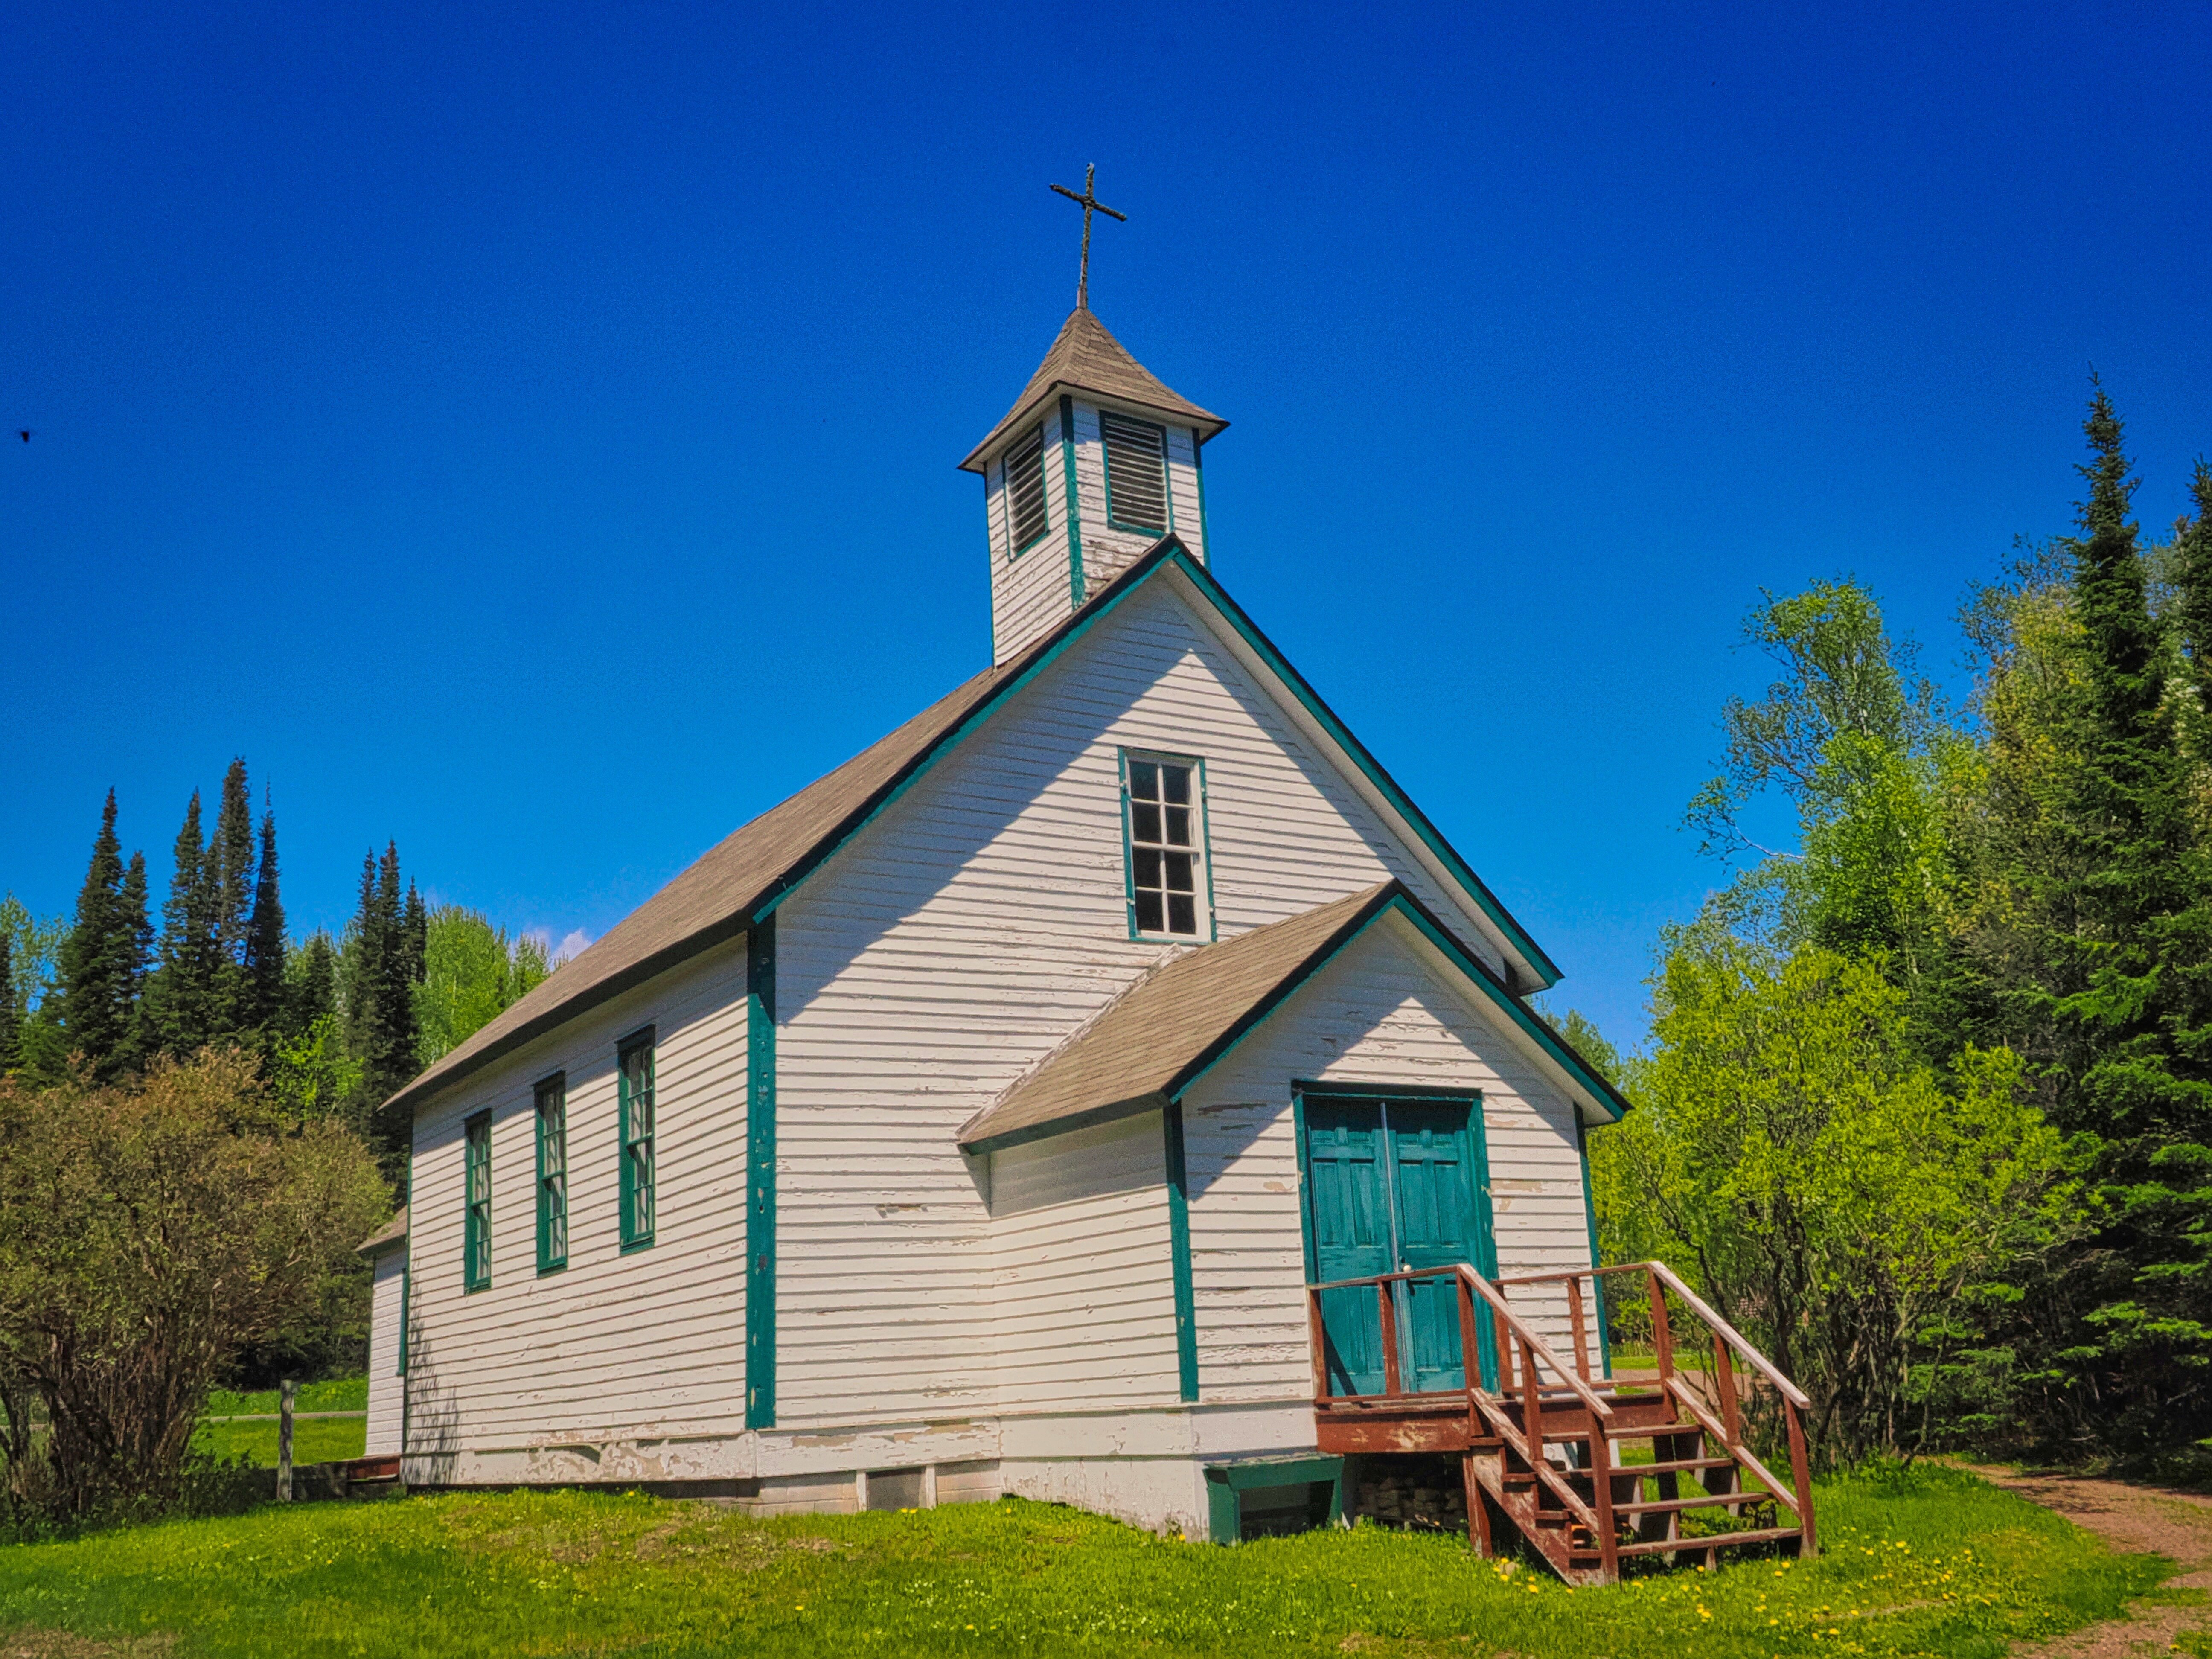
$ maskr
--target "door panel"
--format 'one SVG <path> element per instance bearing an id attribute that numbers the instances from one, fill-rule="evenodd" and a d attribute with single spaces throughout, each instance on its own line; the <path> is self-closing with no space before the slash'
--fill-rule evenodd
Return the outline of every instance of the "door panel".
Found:
<path id="1" fill-rule="evenodd" d="M 1306 1103 L 1308 1206 L 1318 1283 L 1386 1273 L 1394 1267 L 1379 1113 L 1374 1102 L 1316 1099 Z M 1381 1393 L 1385 1380 L 1378 1305 L 1372 1288 L 1322 1291 L 1321 1297 L 1328 1388 L 1332 1395 Z"/>
<path id="2" fill-rule="evenodd" d="M 1473 1263 L 1486 1273 L 1478 1219 L 1477 1184 L 1468 1153 L 1468 1108 L 1459 1103 L 1392 1100 L 1385 1106 L 1395 1190 L 1399 1265 L 1407 1269 Z M 1455 1278 L 1406 1283 L 1401 1307 L 1401 1369 L 1407 1388 L 1419 1391 L 1464 1389 L 1466 1376 L 1459 1318 L 1460 1294 Z"/>
<path id="3" fill-rule="evenodd" d="M 1304 1097 L 1307 1208 L 1317 1283 L 1467 1262 L 1493 1276 L 1496 1266 L 1480 1126 L 1464 1101 L 1312 1096 Z M 1402 1387 L 1417 1391 L 1456 1390 L 1466 1386 L 1456 1283 L 1445 1278 L 1399 1285 L 1394 1291 Z M 1385 1384 L 1379 1312 L 1372 1288 L 1323 1292 L 1321 1298 L 1328 1382 L 1331 1395 L 1381 1393 Z M 1489 1310 L 1478 1304 L 1476 1318 L 1482 1382 L 1494 1388 L 1496 1371 Z"/>

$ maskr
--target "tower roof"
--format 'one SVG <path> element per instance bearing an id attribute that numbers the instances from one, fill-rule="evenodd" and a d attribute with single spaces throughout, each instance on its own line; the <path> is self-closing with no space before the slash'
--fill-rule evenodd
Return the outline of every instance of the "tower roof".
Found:
<path id="1" fill-rule="evenodd" d="M 1228 422 L 1173 392 L 1138 362 L 1086 307 L 1079 305 L 1067 319 L 1034 375 L 1009 412 L 959 465 L 963 469 L 981 472 L 985 457 L 1009 431 L 1021 424 L 1062 386 L 1139 404 L 1177 417 L 1194 428 L 1201 443 L 1226 428 Z"/>

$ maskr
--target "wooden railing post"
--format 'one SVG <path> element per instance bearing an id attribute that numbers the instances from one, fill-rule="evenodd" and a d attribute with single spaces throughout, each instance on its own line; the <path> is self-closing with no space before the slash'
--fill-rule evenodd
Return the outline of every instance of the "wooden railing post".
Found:
<path id="1" fill-rule="evenodd" d="M 1601 1556 L 1601 1566 L 1605 1583 L 1619 1583 L 1618 1530 L 1614 1517 L 1612 1481 L 1613 1460 L 1605 1425 L 1595 1413 L 1590 1413 L 1589 1464 L 1593 1481 L 1594 1507 L 1598 1522 L 1596 1542 Z"/>
<path id="2" fill-rule="evenodd" d="M 1808 1456 L 1801 1416 L 1795 1401 L 1784 1400 L 1792 1472 L 1797 1504 L 1801 1557 L 1809 1557 L 1817 1553 Z"/>
<path id="3" fill-rule="evenodd" d="M 1309 1324 L 1315 1399 L 1317 1405 L 1323 1404 L 1330 1398 L 1326 1356 L 1326 1334 L 1319 1288 L 1309 1288 Z"/>
<path id="4" fill-rule="evenodd" d="M 1523 1413 L 1523 1431 L 1533 1462 L 1544 1462 L 1540 1371 L 1535 1354 L 1525 1339 L 1521 1341 Z"/>
<path id="5" fill-rule="evenodd" d="M 1579 1275 L 1569 1275 L 1565 1280 L 1577 1372 L 1586 1383 L 1590 1377 L 1583 1301 Z"/>
<path id="6" fill-rule="evenodd" d="M 1475 1432 L 1478 1419 L 1472 1393 L 1480 1385 L 1480 1359 L 1473 1291 L 1462 1275 L 1454 1273 L 1452 1280 L 1455 1293 L 1462 1358 L 1462 1376 L 1469 1394 L 1469 1426 L 1471 1437 Z"/>
<path id="7" fill-rule="evenodd" d="M 1384 1363 L 1385 1395 L 1396 1395 L 1402 1391 L 1395 1313 L 1391 1279 L 1384 1278 L 1377 1282 L 1379 1322 Z"/>
<path id="8" fill-rule="evenodd" d="M 1671 1381 L 1674 1370 L 1672 1339 L 1664 1289 L 1657 1275 L 1647 1273 L 1652 1321 L 1655 1361 L 1662 1389 Z"/>
<path id="9" fill-rule="evenodd" d="M 1739 1443 L 1741 1437 L 1738 1397 L 1735 1382 L 1729 1344 L 1716 1334 L 1713 1341 L 1715 1382 L 1719 1413 L 1731 1445 Z"/>

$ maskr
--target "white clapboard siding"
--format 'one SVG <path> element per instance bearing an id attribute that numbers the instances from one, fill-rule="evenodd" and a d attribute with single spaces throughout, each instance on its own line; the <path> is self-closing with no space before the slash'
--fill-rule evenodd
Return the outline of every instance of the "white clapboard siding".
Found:
<path id="1" fill-rule="evenodd" d="M 403 1417 L 402 1378 L 398 1375 L 406 1255 L 404 1248 L 387 1250 L 374 1259 L 371 1290 L 371 1334 L 368 1361 L 365 1456 L 387 1456 L 400 1452 Z"/>
<path id="2" fill-rule="evenodd" d="M 1224 937 L 1302 912 L 1395 874 L 1447 916 L 1455 905 L 1173 589 L 1162 582 L 1134 593 L 804 884 L 778 911 L 779 1426 L 797 1427 L 953 1417 L 1002 1401 L 991 1364 L 988 1214 L 981 1178 L 955 1146 L 955 1131 L 1159 959 L 1164 947 L 1127 939 L 1117 744 L 1190 753 L 1206 757 L 1218 927 Z"/>
<path id="3" fill-rule="evenodd" d="M 1018 555 L 1012 550 L 1011 514 L 1006 492 L 1003 459 L 992 461 L 988 471 L 987 501 L 992 579 L 994 661 L 1006 662 L 1065 620 L 1073 608 L 1066 531 L 1065 475 L 1057 405 L 1048 405 L 1042 460 L 1048 511 L 1048 530 Z"/>
<path id="4" fill-rule="evenodd" d="M 414 1331 L 409 1358 L 409 1451 L 416 1455 L 743 1431 L 744 1410 L 746 1085 L 745 952 L 739 940 L 585 1016 L 434 1101 L 416 1123 L 410 1247 Z M 648 1023 L 656 1030 L 656 1236 L 649 1249 L 620 1251 L 617 1043 Z M 542 1277 L 536 1269 L 534 1083 L 559 1069 L 567 1072 L 569 1265 Z M 487 1106 L 493 1111 L 491 1285 L 471 1293 L 463 1289 L 463 1121 Z"/>
<path id="5" fill-rule="evenodd" d="M 1157 1113 L 992 1154 L 991 1252 L 996 1358 L 1003 1405 L 1013 1410 L 1172 1403 L 1179 1395 L 1172 1264 L 1163 1125 Z"/>
<path id="6" fill-rule="evenodd" d="M 1571 1103 L 1538 1073 L 1501 1021 L 1408 924 L 1387 915 L 1293 995 L 1184 1097 L 1192 1267 L 1202 1401 L 1269 1400 L 1311 1389 L 1298 1173 L 1290 1084 L 1292 1079 L 1463 1089 L 1481 1094 L 1500 1273 L 1569 1270 L 1590 1265 L 1581 1167 Z M 1522 1292 L 1515 1305 L 1568 1358 L 1563 1299 Z"/>
<path id="7" fill-rule="evenodd" d="M 1201 563 L 1210 564 L 1210 550 L 1205 545 L 1203 503 L 1200 480 L 1197 437 L 1194 428 L 1170 425 L 1167 429 L 1168 476 L 1176 534 Z"/>

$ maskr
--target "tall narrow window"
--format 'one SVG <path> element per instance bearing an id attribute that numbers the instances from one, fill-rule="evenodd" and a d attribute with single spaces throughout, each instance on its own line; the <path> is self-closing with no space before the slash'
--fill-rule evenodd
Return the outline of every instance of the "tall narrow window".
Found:
<path id="1" fill-rule="evenodd" d="M 486 1287 L 490 1283 L 491 1216 L 490 1152 L 491 1147 L 491 1115 L 489 1110 L 471 1116 L 465 1121 L 465 1288 L 471 1291 Z"/>
<path id="2" fill-rule="evenodd" d="M 410 1297 L 411 1268 L 404 1263 L 399 1274 L 399 1322 L 397 1360 L 395 1370 L 397 1376 L 404 1376 L 408 1371 Z"/>
<path id="3" fill-rule="evenodd" d="M 1164 428 L 1150 423 L 1102 410 L 1100 419 L 1107 464 L 1108 518 L 1115 528 L 1162 533 L 1170 526 Z"/>
<path id="4" fill-rule="evenodd" d="M 1199 768 L 1194 760 L 1131 755 L 1125 757 L 1128 875 L 1132 928 L 1134 934 L 1196 938 L 1211 916 L 1201 911 L 1200 898 L 1204 843 L 1203 805 L 1195 785 Z"/>
<path id="5" fill-rule="evenodd" d="M 568 1243 L 568 1198 L 566 1179 L 565 1078 L 558 1074 L 538 1085 L 535 1093 L 537 1152 L 537 1239 L 538 1268 L 542 1274 L 565 1266 Z"/>
<path id="6" fill-rule="evenodd" d="M 655 1218 L 654 1163 L 655 1128 L 653 1034 L 648 1030 L 629 1040 L 619 1050 L 619 1109 L 621 1121 L 621 1231 L 623 1249 L 641 1248 L 653 1242 Z"/>
<path id="7" fill-rule="evenodd" d="M 1042 458 L 1043 431 L 1042 424 L 1008 451 L 1004 465 L 1012 553 L 1017 556 L 1045 533 L 1049 525 Z"/>

